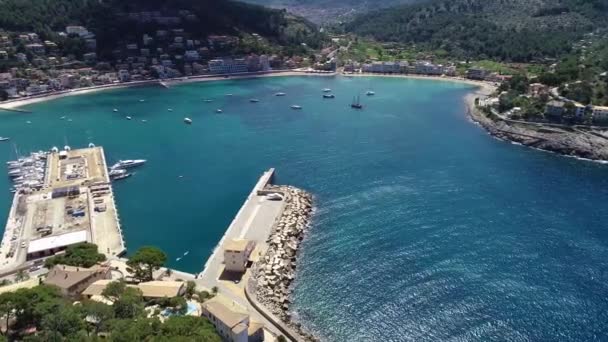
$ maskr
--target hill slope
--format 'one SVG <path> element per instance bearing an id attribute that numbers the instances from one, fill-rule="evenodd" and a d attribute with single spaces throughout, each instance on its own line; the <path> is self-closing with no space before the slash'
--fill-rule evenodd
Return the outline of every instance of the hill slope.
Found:
<path id="1" fill-rule="evenodd" d="M 282 9 L 284 8 L 291 12 L 304 17 L 316 23 L 324 23 L 352 19 L 355 15 L 382 8 L 406 4 L 416 3 L 429 0 L 386 0 L 382 1 L 366 0 L 334 0 L 330 1 L 326 0 L 243 0 L 250 3 Z"/>
<path id="2" fill-rule="evenodd" d="M 547 57 L 557 57 L 570 50 L 573 42 L 583 34 L 597 28 L 607 28 L 608 4 L 603 0 L 435 0 L 423 4 L 394 7 L 360 15 L 347 25 L 347 30 L 384 41 L 395 41 L 418 44 L 430 49 L 442 49 L 453 55 L 461 57 L 486 57 L 509 61 L 524 62 Z"/>
<path id="3" fill-rule="evenodd" d="M 183 21 L 180 27 L 194 36 L 204 37 L 210 34 L 237 34 L 241 32 L 256 33 L 270 39 L 276 44 L 297 46 L 304 42 L 313 47 L 319 43 L 318 29 L 311 23 L 280 10 L 265 8 L 261 6 L 226 0 L 107 0 L 103 1 L 91 0 L 0 0 L 0 26 L 3 30 L 20 32 L 25 31 L 34 31 L 44 36 L 52 36 L 57 31 L 63 31 L 67 25 L 83 25 L 96 34 L 100 50 L 110 50 L 116 42 L 141 37 L 141 32 L 149 32 L 154 29 L 175 28 L 170 25 L 135 22 L 128 17 L 129 12 L 160 11 L 166 16 L 177 15 L 180 10 L 187 10 L 195 16 Z"/>

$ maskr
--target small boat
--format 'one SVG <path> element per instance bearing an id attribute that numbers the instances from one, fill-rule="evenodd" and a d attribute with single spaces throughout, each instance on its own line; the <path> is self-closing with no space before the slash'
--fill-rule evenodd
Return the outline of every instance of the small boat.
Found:
<path id="1" fill-rule="evenodd" d="M 72 122 L 72 119 L 69 119 L 66 121 L 71 122 Z"/>
<path id="2" fill-rule="evenodd" d="M 177 256 L 176 261 L 180 261 L 182 257 L 178 257 Z"/>
<path id="3" fill-rule="evenodd" d="M 170 112 L 171 112 L 174 110 L 171 108 L 166 109 Z"/>
<path id="4" fill-rule="evenodd" d="M 216 113 L 222 113 L 223 112 L 222 109 L 216 109 Z"/>
<path id="5" fill-rule="evenodd" d="M 210 103 L 214 101 L 211 99 L 204 99 L 203 101 L 206 103 Z"/>
<path id="6" fill-rule="evenodd" d="M 11 139 L 8 137 L 0 137 L 0 142 L 5 141 L 7 141 Z"/>
<path id="7" fill-rule="evenodd" d="M 132 120 L 132 117 L 130 116 L 126 116 L 127 121 L 128 120 Z"/>
<path id="8" fill-rule="evenodd" d="M 141 121 L 142 123 L 146 123 L 148 121 L 146 119 L 142 119 Z"/>
<path id="9" fill-rule="evenodd" d="M 324 94 L 323 97 L 324 98 L 332 99 L 336 97 L 335 96 L 334 94 Z"/>
<path id="10" fill-rule="evenodd" d="M 60 120 L 62 120 L 66 119 L 66 116 L 62 116 L 61 118 L 60 116 Z"/>
<path id="11" fill-rule="evenodd" d="M 95 144 L 93 143 L 89 143 L 88 146 L 90 148 L 94 148 L 95 146 Z"/>
<path id="12" fill-rule="evenodd" d="M 360 109 L 364 108 L 362 107 L 364 106 L 360 103 L 360 99 L 358 95 L 355 99 L 355 97 L 353 97 L 353 102 L 351 104 L 351 108 Z"/>
<path id="13" fill-rule="evenodd" d="M 281 92 L 277 92 L 276 94 L 275 92 L 275 96 L 286 96 L 286 93 Z"/>
<path id="14" fill-rule="evenodd" d="M 127 172 L 127 170 L 125 169 L 114 169 L 110 170 L 110 171 L 108 175 L 111 177 L 114 177 L 126 174 Z"/>
<path id="15" fill-rule="evenodd" d="M 367 96 L 371 96 L 375 95 L 375 92 L 371 90 L 368 90 L 366 93 Z"/>
<path id="16" fill-rule="evenodd" d="M 252 103 L 257 103 L 261 101 L 258 99 L 253 98 L 248 101 Z"/>
<path id="17" fill-rule="evenodd" d="M 144 99 L 140 99 L 139 102 L 145 102 L 145 100 Z"/>
<path id="18" fill-rule="evenodd" d="M 183 255 L 185 256 L 189 254 L 189 251 L 186 251 L 186 253 L 185 251 Z"/>
<path id="19" fill-rule="evenodd" d="M 127 178 L 131 176 L 133 174 L 129 173 L 124 173 L 126 174 L 119 175 L 112 178 L 112 180 L 119 180 Z"/>
<path id="20" fill-rule="evenodd" d="M 26 124 L 31 124 L 32 122 L 28 120 L 27 122 L 26 120 Z"/>
<path id="21" fill-rule="evenodd" d="M 114 108 L 113 111 L 114 112 L 118 112 L 118 109 Z"/>
<path id="22" fill-rule="evenodd" d="M 192 122 L 192 120 L 191 119 L 186 117 L 185 119 L 184 117 L 184 122 L 187 124 L 191 124 Z"/>
<path id="23" fill-rule="evenodd" d="M 324 87 L 323 92 L 328 93 L 332 91 L 330 88 L 325 88 Z"/>
<path id="24" fill-rule="evenodd" d="M 227 94 L 225 94 L 225 96 L 229 96 L 229 97 L 234 95 L 230 93 Z"/>
<path id="25" fill-rule="evenodd" d="M 302 108 L 301 106 L 297 105 L 292 105 L 291 108 L 295 110 L 301 110 Z"/>

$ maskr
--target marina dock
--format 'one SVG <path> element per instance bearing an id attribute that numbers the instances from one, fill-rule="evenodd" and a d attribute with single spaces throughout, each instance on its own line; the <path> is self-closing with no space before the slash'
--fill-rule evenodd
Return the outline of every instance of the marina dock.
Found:
<path id="1" fill-rule="evenodd" d="M 35 154 L 38 164 L 44 162 L 44 170 L 36 182 L 31 181 L 32 186 L 22 185 L 16 190 L 0 248 L 0 273 L 6 274 L 39 263 L 45 258 L 65 250 L 69 246 L 83 241 L 97 244 L 101 253 L 105 254 L 108 258 L 120 256 L 126 251 L 110 181 L 103 148 L 99 147 L 72 150 L 67 147 L 61 151 L 55 149 L 50 152 L 39 152 Z M 27 157 L 13 163 L 12 167 L 17 168 L 28 161 Z"/>

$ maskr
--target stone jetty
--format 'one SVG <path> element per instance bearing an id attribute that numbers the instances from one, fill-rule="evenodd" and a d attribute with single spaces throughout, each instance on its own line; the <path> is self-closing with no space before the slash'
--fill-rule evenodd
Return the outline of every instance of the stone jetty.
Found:
<path id="1" fill-rule="evenodd" d="M 267 240 L 268 246 L 266 253 L 253 267 L 253 275 L 250 279 L 258 301 L 300 335 L 302 340 L 313 341 L 317 340 L 312 336 L 303 332 L 298 323 L 292 322 L 288 311 L 290 302 L 291 290 L 290 286 L 294 280 L 297 261 L 297 255 L 298 249 L 308 229 L 312 212 L 312 196 L 305 191 L 291 186 L 268 185 L 265 190 L 284 194 L 284 207 L 283 214 L 277 219 Z"/>

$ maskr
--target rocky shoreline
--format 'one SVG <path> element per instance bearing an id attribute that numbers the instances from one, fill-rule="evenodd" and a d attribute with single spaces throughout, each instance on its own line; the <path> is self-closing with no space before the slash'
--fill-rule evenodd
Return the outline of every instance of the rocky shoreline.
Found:
<path id="1" fill-rule="evenodd" d="M 608 130 L 597 129 L 537 123 L 507 120 L 485 113 L 474 105 L 474 98 L 470 97 L 467 102 L 471 119 L 476 122 L 492 135 L 499 139 L 518 143 L 533 148 L 556 153 L 562 155 L 587 159 L 597 161 L 608 161 Z"/>
<path id="2" fill-rule="evenodd" d="M 312 195 L 303 190 L 290 186 L 269 185 L 264 189 L 284 194 L 285 204 L 283 214 L 276 222 L 267 240 L 268 248 L 264 256 L 252 267 L 252 276 L 250 280 L 255 291 L 256 299 L 290 328 L 300 336 L 301 340 L 310 341 L 316 341 L 315 337 L 304 332 L 298 324 L 292 321 L 288 311 L 290 302 L 291 288 L 295 275 L 297 253 L 300 245 L 308 229 L 313 208 L 312 203 Z"/>

